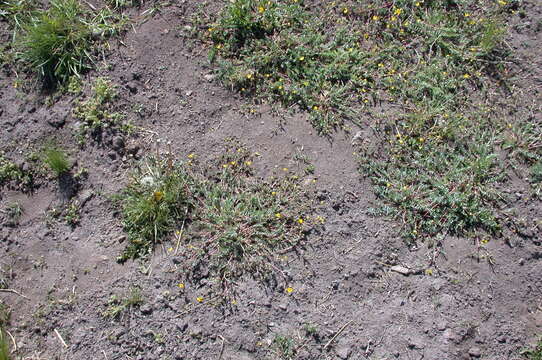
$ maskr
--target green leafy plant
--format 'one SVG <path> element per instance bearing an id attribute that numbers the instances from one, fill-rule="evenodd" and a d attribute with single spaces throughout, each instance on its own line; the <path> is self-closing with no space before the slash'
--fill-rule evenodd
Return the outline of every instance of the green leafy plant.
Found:
<path id="1" fill-rule="evenodd" d="M 44 163 L 51 169 L 56 176 L 60 176 L 69 171 L 71 165 L 67 155 L 65 151 L 59 148 L 50 145 L 45 148 L 43 154 L 44 158 L 43 159 Z"/>
<path id="2" fill-rule="evenodd" d="M 291 337 L 287 336 L 280 335 L 276 335 L 273 341 L 273 345 L 280 359 L 293 359 L 296 352 L 294 346 L 294 341 Z"/>
<path id="3" fill-rule="evenodd" d="M 137 307 L 144 303 L 140 288 L 136 287 L 132 287 L 128 293 L 124 296 L 120 297 L 116 295 L 112 295 L 109 300 L 106 309 L 102 312 L 102 316 L 106 318 L 112 319 L 116 319 L 125 311 L 131 308 Z"/>
<path id="4" fill-rule="evenodd" d="M 542 155 L 537 144 L 542 126 L 533 119 L 518 128 L 506 123 L 498 108 L 486 105 L 503 102 L 495 76 L 502 70 L 508 50 L 503 44 L 510 8 L 498 2 L 482 4 L 473 0 L 462 1 L 453 6 L 446 0 L 419 2 L 399 1 L 383 6 L 381 1 L 369 0 L 361 2 L 342 1 L 320 4 L 291 1 L 235 0 L 227 4 L 208 24 L 208 31 L 199 37 L 211 48 L 209 55 L 224 83 L 241 94 L 279 103 L 289 108 L 296 107 L 309 113 L 313 125 L 322 134 L 328 134 L 338 127 L 349 129 L 348 122 L 363 121 L 358 154 L 361 173 L 371 179 L 382 205 L 371 213 L 397 217 L 403 222 L 403 235 L 410 240 L 440 237 L 450 234 L 475 236 L 479 232 L 499 234 L 502 226 L 499 222 L 499 210 L 505 197 L 497 191 L 503 181 L 507 164 L 499 161 L 495 149 L 511 147 L 513 156 L 531 165 Z M 307 164 L 305 171 L 309 175 L 315 169 Z"/>
<path id="5" fill-rule="evenodd" d="M 537 344 L 533 349 L 523 351 L 522 354 L 525 357 L 529 360 L 542 360 L 542 340 L 539 340 Z"/>
<path id="6" fill-rule="evenodd" d="M 252 153 L 233 141 L 220 157 L 204 166 L 196 164 L 196 159 L 192 158 L 187 163 L 174 163 L 172 158 L 159 159 L 149 158 L 134 175 L 132 181 L 118 198 L 121 206 L 124 226 L 130 241 L 126 250 L 119 260 L 123 261 L 129 258 L 148 254 L 155 244 L 168 238 L 177 240 L 177 253 L 190 260 L 185 266 L 196 268 L 199 262 L 205 262 L 206 266 L 224 282 L 245 272 L 265 277 L 267 264 L 274 261 L 275 253 L 295 246 L 304 236 L 306 230 L 314 226 L 314 222 L 305 215 L 311 208 L 310 185 L 303 186 L 298 176 L 287 171 L 281 176 L 266 180 L 255 178 L 252 173 Z M 191 239 L 189 243 L 181 246 L 183 233 Z"/>

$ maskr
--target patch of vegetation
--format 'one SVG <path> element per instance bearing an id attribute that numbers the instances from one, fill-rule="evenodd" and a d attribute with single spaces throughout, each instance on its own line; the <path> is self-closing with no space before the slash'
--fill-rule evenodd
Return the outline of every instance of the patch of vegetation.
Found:
<path id="1" fill-rule="evenodd" d="M 100 77 L 95 80 L 91 97 L 87 100 L 77 105 L 74 110 L 74 116 L 83 121 L 83 125 L 80 129 L 78 135 L 82 143 L 85 134 L 90 131 L 94 133 L 98 133 L 103 129 L 117 125 L 124 117 L 121 113 L 111 111 L 112 102 L 117 96 L 115 86 L 106 78 Z"/>
<path id="2" fill-rule="evenodd" d="M 542 360 L 542 338 L 533 349 L 524 351 L 521 354 L 529 360 Z"/>
<path id="3" fill-rule="evenodd" d="M 0 360 L 10 360 L 11 358 L 9 344 L 9 339 L 5 331 L 5 328 L 8 324 L 10 316 L 10 311 L 4 303 L 0 301 Z"/>
<path id="4" fill-rule="evenodd" d="M 310 210 L 311 201 L 306 197 L 308 190 L 304 189 L 297 175 L 289 174 L 265 181 L 252 176 L 252 154 L 242 146 L 233 142 L 219 159 L 200 167 L 193 156 L 187 163 L 175 163 L 172 158 L 148 160 L 135 175 L 131 183 L 120 197 L 125 228 L 129 236 L 130 245 L 120 260 L 147 254 L 157 242 L 161 241 L 167 236 L 175 235 L 182 255 L 197 267 L 203 262 L 223 281 L 247 271 L 256 275 L 265 268 L 265 263 L 271 260 L 276 252 L 293 246 L 301 239 L 312 222 L 303 215 Z M 188 233 L 189 242 L 180 247 L 182 235 Z"/>
<path id="5" fill-rule="evenodd" d="M 107 308 L 102 312 L 102 316 L 109 319 L 118 319 L 121 314 L 127 310 L 140 306 L 144 301 L 141 292 L 140 288 L 134 287 L 130 289 L 129 293 L 122 297 L 120 297 L 117 295 L 112 295 L 108 302 Z"/>
<path id="6" fill-rule="evenodd" d="M 52 145 L 45 146 L 43 153 L 43 161 L 56 176 L 59 177 L 69 171 L 71 167 L 71 164 L 65 151 L 64 150 Z"/>
<path id="7" fill-rule="evenodd" d="M 445 234 L 468 235 L 477 230 L 493 234 L 501 232 L 499 209 L 506 198 L 496 190 L 505 178 L 507 162 L 498 161 L 497 150 L 510 148 L 516 158 L 531 164 L 542 155 L 539 143 L 542 125 L 532 120 L 519 127 L 506 123 L 498 105 L 490 108 L 487 103 L 506 105 L 502 98 L 501 87 L 508 53 L 503 43 L 506 20 L 518 2 L 439 1 L 398 1 L 384 4 L 378 0 L 336 1 L 324 4 L 292 0 L 271 2 L 258 0 L 236 0 L 228 3 L 218 15 L 212 18 L 203 40 L 211 46 L 210 59 L 217 63 L 220 76 L 224 83 L 243 94 L 280 103 L 287 107 L 295 106 L 309 113 L 312 123 L 320 133 L 327 134 L 337 127 L 346 127 L 345 120 L 358 123 L 364 118 L 362 127 L 375 130 L 363 140 L 359 156 L 362 173 L 370 178 L 379 197 L 386 204 L 373 212 L 393 216 L 404 221 L 403 233 L 408 239 L 429 238 Z"/>
<path id="8" fill-rule="evenodd" d="M 13 224 L 17 224 L 19 220 L 23 213 L 23 209 L 19 203 L 18 202 L 14 202 L 7 205 L 5 210 L 4 211 L 7 215 L 9 219 Z M 1 284 L 0 287 L 1 289 Z"/>
<path id="9" fill-rule="evenodd" d="M 51 86 L 66 82 L 70 77 L 79 75 L 92 66 L 93 45 L 99 38 L 116 34 L 125 26 L 126 19 L 114 13 L 107 7 L 95 12 L 85 10 L 77 0 L 54 0 L 49 3 L 49 8 L 45 10 L 39 9 L 31 2 L 27 0 L 7 0 L 3 13 L 14 26 L 16 30 L 20 29 L 20 36 L 13 35 L 17 50 L 17 58 L 26 64 L 43 79 L 46 85 Z"/>
<path id="10" fill-rule="evenodd" d="M 290 336 L 276 335 L 273 341 L 273 346 L 276 352 L 280 359 L 293 359 L 295 355 L 294 341 Z"/>
<path id="11" fill-rule="evenodd" d="M 22 169 L 13 162 L 9 160 L 0 152 L 0 186 L 3 186 L 12 182 L 19 186 L 27 187 L 31 185 L 33 177 L 31 173 L 23 171 Z"/>

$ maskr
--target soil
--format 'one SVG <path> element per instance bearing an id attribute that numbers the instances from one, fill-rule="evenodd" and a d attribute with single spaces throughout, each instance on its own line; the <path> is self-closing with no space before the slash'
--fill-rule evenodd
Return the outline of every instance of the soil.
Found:
<path id="1" fill-rule="evenodd" d="M 0 191 L 0 209 L 17 200 L 25 211 L 16 225 L 0 212 L 0 264 L 14 293 L 0 292 L 0 300 L 11 308 L 10 333 L 17 344 L 17 359 L 279 359 L 277 335 L 294 341 L 295 359 L 521 359 L 520 351 L 534 342 L 542 330 L 542 236 L 533 225 L 510 240 L 492 239 L 483 254 L 469 239 L 447 237 L 440 248 L 407 246 L 399 236 L 400 222 L 368 216 L 367 209 L 377 204 L 369 184 L 358 171 L 351 139 L 356 132 L 338 132 L 329 138 L 318 136 L 302 113 L 280 111 L 236 95 L 213 80 L 205 49 L 182 34 L 197 1 L 188 0 L 163 8 L 157 15 L 137 24 L 118 41 L 111 41 L 111 49 L 96 70 L 85 75 L 86 92 L 96 76 L 108 76 L 118 87 L 119 97 L 114 105 L 140 128 L 133 136 L 107 131 L 99 142 L 91 139 L 80 148 L 74 135 L 79 122 L 70 115 L 76 98 L 65 94 L 48 106 L 47 95 L 36 85 L 29 90 L 13 87 L 17 75 L 6 66 L 0 76 L 0 149 L 22 167 L 29 166 L 23 155 L 36 150 L 50 138 L 56 138 L 76 162 L 74 169 L 87 168 L 89 177 L 69 186 L 45 175 L 37 176 L 32 191 L 22 191 L 6 185 Z M 121 265 L 115 261 L 126 245 L 121 223 L 110 197 L 124 187 L 133 161 L 156 149 L 169 149 L 181 159 L 194 152 L 201 160 L 219 154 L 225 138 L 235 137 L 259 155 L 254 164 L 259 176 L 270 176 L 284 167 L 295 169 L 294 155 L 301 151 L 314 163 L 317 191 L 325 206 L 321 214 L 327 221 L 321 230 L 311 232 L 304 244 L 284 255 L 279 276 L 274 284 L 258 282 L 249 276 L 236 282 L 232 304 L 225 306 L 214 299 L 209 278 L 192 281 L 177 270 L 184 259 L 167 250 L 174 242 L 158 246 L 149 262 L 129 261 Z M 540 19 L 542 7 L 536 0 L 524 2 L 525 16 L 512 25 L 508 41 L 520 61 L 511 68 L 527 100 L 540 105 L 542 66 Z M 134 286 L 140 287 L 145 302 L 122 313 L 118 319 L 103 318 L 111 295 L 123 296 Z M 75 227 L 51 218 L 51 208 L 62 206 L 71 195 L 81 203 L 80 222 Z M 542 203 L 517 201 L 513 208 L 529 220 L 542 219 Z M 527 184 L 519 180 L 513 184 L 515 192 L 526 191 Z M 1 22 L 3 41 L 8 37 L 7 24 Z M 142 105 L 140 114 L 131 110 Z"/>

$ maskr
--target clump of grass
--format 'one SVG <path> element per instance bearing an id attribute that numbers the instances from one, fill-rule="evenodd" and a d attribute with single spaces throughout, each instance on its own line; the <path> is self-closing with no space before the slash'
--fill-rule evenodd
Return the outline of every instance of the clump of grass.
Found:
<path id="1" fill-rule="evenodd" d="M 292 247 L 303 238 L 306 230 L 312 226 L 312 221 L 305 217 L 311 206 L 309 191 L 301 184 L 298 176 L 290 173 L 267 180 L 255 178 L 252 174 L 252 154 L 239 144 L 233 142 L 219 158 L 199 167 L 194 158 L 185 163 L 174 163 L 170 157 L 160 160 L 151 157 L 135 175 L 131 183 L 119 197 L 122 208 L 124 226 L 129 236 L 130 244 L 119 260 L 148 254 L 155 244 L 169 237 L 174 237 L 178 242 L 177 247 L 184 258 L 191 259 L 186 266 L 193 262 L 194 268 L 203 263 L 224 282 L 245 272 L 265 276 L 266 263 L 273 260 L 275 253 Z M 183 233 L 190 239 L 189 244 L 180 246 Z"/>
<path id="2" fill-rule="evenodd" d="M 49 145 L 44 149 L 43 154 L 44 158 L 43 159 L 44 162 L 54 174 L 58 177 L 68 172 L 71 167 L 71 164 L 65 151 L 64 150 L 51 145 Z"/>
<path id="3" fill-rule="evenodd" d="M 50 8 L 24 26 L 25 32 L 21 44 L 20 58 L 29 64 L 49 84 L 66 81 L 71 75 L 78 75 L 84 70 L 89 68 L 92 39 L 92 29 L 84 19 L 87 15 L 77 0 L 55 0 L 50 3 Z"/>
<path id="4" fill-rule="evenodd" d="M 9 344 L 9 339 L 5 331 L 5 327 L 9 324 L 8 323 L 10 316 L 10 312 L 6 305 L 0 301 L 0 360 L 10 360 L 11 358 Z"/>
<path id="5" fill-rule="evenodd" d="M 191 204 L 188 191 L 191 187 L 192 178 L 182 167 L 175 166 L 165 161 L 154 158 L 150 158 L 133 176 L 131 182 L 120 197 L 120 201 L 122 208 L 124 229 L 128 233 L 130 244 L 118 261 L 124 261 L 128 259 L 147 255 L 152 250 L 153 246 L 162 240 L 167 234 L 171 234 L 185 218 L 187 212 Z"/>
<path id="6" fill-rule="evenodd" d="M 95 13 L 85 10 L 77 0 L 51 0 L 49 9 L 42 11 L 32 8 L 22 14 L 29 14 L 19 19 L 14 11 L 10 10 L 8 15 L 22 28 L 22 36 L 15 38 L 18 50 L 18 58 L 25 63 L 43 79 L 46 85 L 51 86 L 66 82 L 71 76 L 78 76 L 92 66 L 92 45 L 101 37 L 117 34 L 126 22 L 124 18 L 114 15 L 110 9 L 106 7 Z M 28 5 L 22 0 L 10 0 L 12 7 L 18 4 L 26 9 Z"/>

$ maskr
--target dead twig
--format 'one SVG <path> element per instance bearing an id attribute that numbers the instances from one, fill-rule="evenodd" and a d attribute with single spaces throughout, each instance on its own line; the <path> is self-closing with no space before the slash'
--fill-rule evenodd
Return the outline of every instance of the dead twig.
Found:
<path id="1" fill-rule="evenodd" d="M 218 359 L 219 360 L 223 359 L 222 358 L 225 347 L 225 342 L 226 342 L 224 338 L 220 335 L 217 336 L 222 340 L 222 343 L 220 353 Z"/>
<path id="2" fill-rule="evenodd" d="M 68 346 L 60 334 L 57 330 L 58 329 L 54 329 L 54 331 L 57 336 L 65 348 L 68 348 Z"/>
<path id="3" fill-rule="evenodd" d="M 17 349 L 17 344 L 15 339 L 11 333 L 9 331 L 5 330 L 6 333 L 8 334 L 12 341 L 13 345 L 13 351 L 14 353 L 17 352 L 18 348 Z"/>
<path id="4" fill-rule="evenodd" d="M 342 326 L 332 338 L 325 344 L 324 349 L 324 350 L 328 348 L 335 339 L 345 330 L 347 326 L 351 324 L 354 320 L 351 320 Z"/>
<path id="5" fill-rule="evenodd" d="M 20 293 L 15 290 L 11 289 L 0 289 L 0 292 L 11 293 L 13 293 L 22 297 L 28 300 L 32 300 L 31 299 Z"/>

